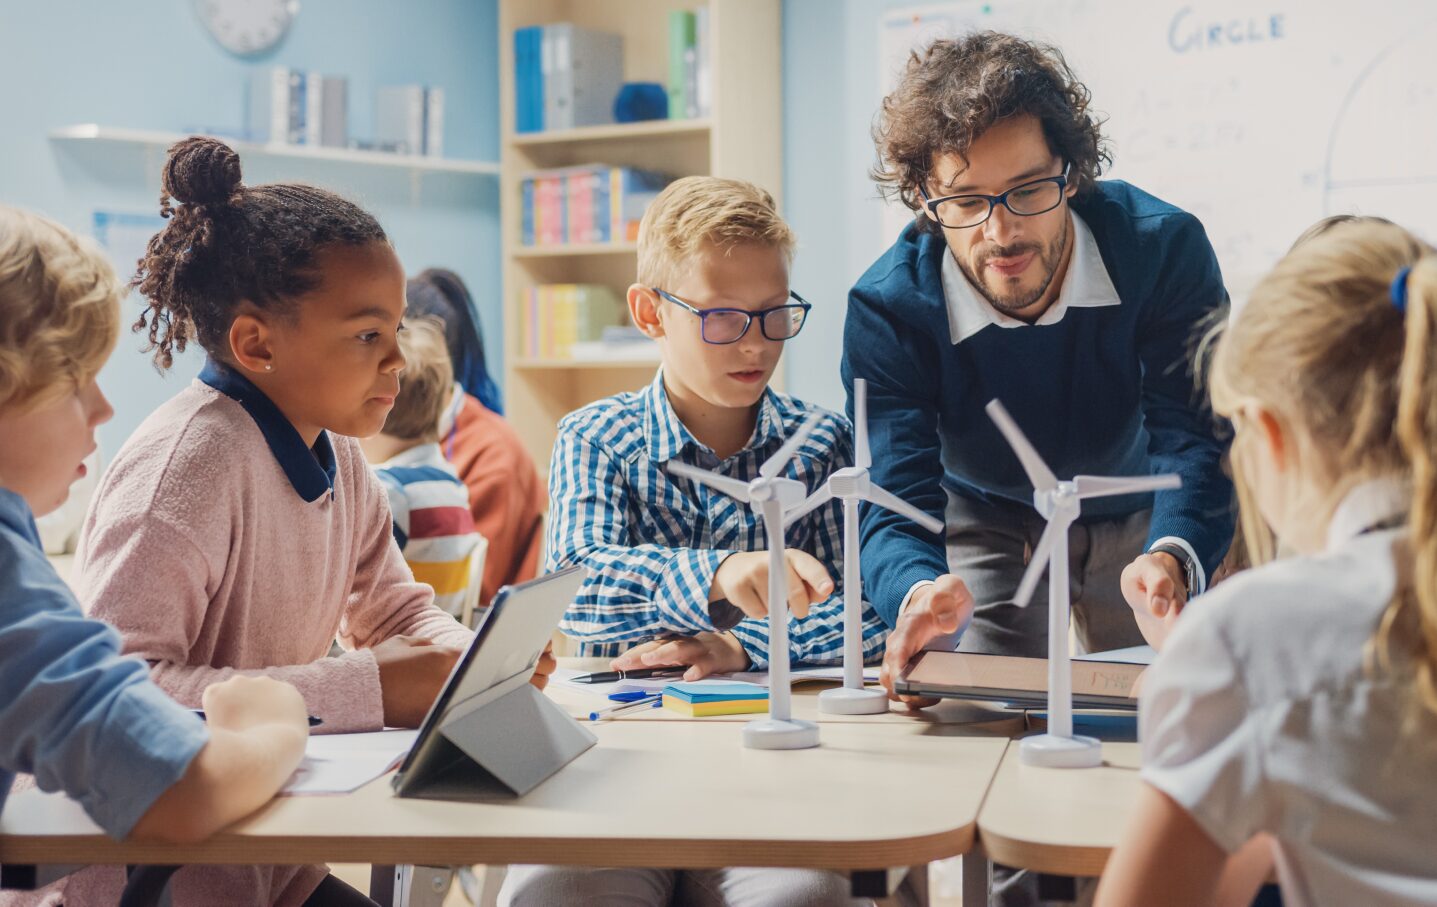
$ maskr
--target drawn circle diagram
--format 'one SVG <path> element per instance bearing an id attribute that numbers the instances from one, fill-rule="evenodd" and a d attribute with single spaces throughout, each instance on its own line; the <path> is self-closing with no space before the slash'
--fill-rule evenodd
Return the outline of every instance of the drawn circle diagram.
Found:
<path id="1" fill-rule="evenodd" d="M 1425 233 L 1430 238 L 1437 237 L 1437 82 L 1430 78 L 1432 48 L 1437 36 L 1437 20 L 1418 26 L 1374 57 L 1356 79 L 1340 107 L 1330 135 L 1326 162 L 1323 206 L 1325 214 L 1356 213 L 1383 216 Z"/>

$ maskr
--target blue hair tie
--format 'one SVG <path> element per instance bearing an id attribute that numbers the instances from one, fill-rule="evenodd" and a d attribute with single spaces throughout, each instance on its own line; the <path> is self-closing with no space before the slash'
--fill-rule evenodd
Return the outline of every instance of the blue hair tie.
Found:
<path id="1" fill-rule="evenodd" d="M 1407 287 L 1408 279 L 1411 269 L 1410 267 L 1403 267 L 1396 273 L 1389 290 L 1390 299 L 1399 313 L 1406 314 L 1408 292 Z"/>

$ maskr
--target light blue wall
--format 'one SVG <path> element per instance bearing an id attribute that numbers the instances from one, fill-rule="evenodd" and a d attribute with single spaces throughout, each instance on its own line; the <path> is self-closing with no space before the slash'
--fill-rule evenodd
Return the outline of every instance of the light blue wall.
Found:
<path id="1" fill-rule="evenodd" d="M 189 0 L 144 0 L 133 2 L 0 0 L 0 202 L 36 209 L 89 234 L 94 209 L 157 214 L 159 161 L 137 153 L 53 142 L 46 137 L 55 128 L 78 123 L 172 131 L 206 127 L 232 130 L 243 125 L 244 89 L 252 69 L 263 64 L 289 65 L 349 77 L 350 135 L 371 136 L 373 91 L 379 85 L 421 82 L 443 86 L 446 94 L 446 155 L 495 160 L 498 154 L 497 0 L 302 0 L 293 28 L 277 48 L 254 61 L 229 56 L 203 29 Z M 375 212 L 390 234 L 408 271 L 439 264 L 459 271 L 478 300 L 493 374 L 502 376 L 497 181 L 426 175 L 419 184 L 417 206 L 408 172 L 380 173 L 360 168 L 244 162 L 246 180 L 303 179 L 337 188 Z M 100 380 L 116 407 L 117 417 L 99 432 L 102 448 L 112 454 L 145 415 L 184 385 L 198 368 L 199 357 L 190 353 L 166 379 L 158 376 L 139 352 L 140 338 L 127 332 Z M 131 322 L 140 308 L 133 298 L 125 308 Z"/>
<path id="2" fill-rule="evenodd" d="M 848 290 L 872 263 L 880 235 L 881 206 L 874 183 L 866 176 L 875 159 L 870 130 L 881 96 L 878 77 L 878 24 L 885 9 L 902 5 L 898 0 L 783 0 L 784 197 L 785 215 L 797 233 L 799 246 L 793 272 L 793 287 L 816 306 L 799 339 L 786 350 L 786 388 L 800 398 L 841 410 L 846 400 L 838 373 Z"/>

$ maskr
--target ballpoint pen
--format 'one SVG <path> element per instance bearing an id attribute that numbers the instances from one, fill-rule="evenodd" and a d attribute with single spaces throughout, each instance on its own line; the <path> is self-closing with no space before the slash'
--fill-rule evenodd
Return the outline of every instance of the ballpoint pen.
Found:
<path id="1" fill-rule="evenodd" d="M 572 682 L 591 684 L 615 682 L 628 679 L 637 679 L 661 676 L 673 676 L 682 675 L 688 667 L 671 665 L 662 667 L 645 668 L 623 671 L 609 671 L 578 675 L 572 678 Z"/>
<path id="2" fill-rule="evenodd" d="M 597 721 L 609 718 L 630 711 L 636 711 L 648 708 L 656 708 L 662 706 L 662 693 L 654 693 L 644 698 L 629 702 L 616 705 L 600 710 L 589 712 L 589 721 Z"/>

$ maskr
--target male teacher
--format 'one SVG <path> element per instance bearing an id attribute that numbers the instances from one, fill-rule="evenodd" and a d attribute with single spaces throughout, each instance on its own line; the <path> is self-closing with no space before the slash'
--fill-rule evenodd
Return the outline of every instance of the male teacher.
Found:
<path id="1" fill-rule="evenodd" d="M 1056 49 L 990 31 L 939 41 L 912 56 L 897 88 L 885 99 L 874 131 L 880 159 L 873 175 L 883 189 L 915 211 L 915 219 L 850 292 L 842 369 L 851 414 L 853 378 L 866 379 L 874 481 L 946 522 L 946 540 L 880 508 L 866 508 L 861 530 L 864 589 L 891 628 L 882 675 L 886 687 L 917 651 L 946 644 L 963 651 L 1044 657 L 1047 650 L 1046 579 L 1026 609 L 1013 605 L 1013 596 L 1045 524 L 1033 506 L 1033 486 L 983 407 L 999 398 L 1058 477 L 1178 473 L 1183 487 L 1151 494 L 1086 500 L 1070 535 L 1071 597 L 1078 640 L 1089 651 L 1139 644 L 1139 620 L 1160 632 L 1190 597 L 1201 593 L 1231 542 L 1233 490 L 1220 465 L 1224 450 L 1194 371 L 1195 348 L 1208 324 L 1226 313 L 1227 297 L 1213 250 L 1198 219 L 1126 183 L 1096 179 L 1109 157 L 1086 90 Z"/>

